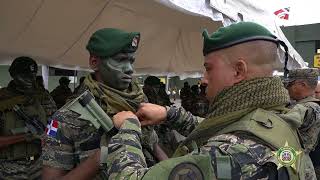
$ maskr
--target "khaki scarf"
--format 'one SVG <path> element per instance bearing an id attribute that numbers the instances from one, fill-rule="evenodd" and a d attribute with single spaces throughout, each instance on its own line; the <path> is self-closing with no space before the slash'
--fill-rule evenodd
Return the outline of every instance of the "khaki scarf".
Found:
<path id="1" fill-rule="evenodd" d="M 210 105 L 209 112 L 210 112 L 205 120 L 201 122 L 191 134 L 187 138 L 181 145 L 186 145 L 193 141 L 196 141 L 198 145 L 207 140 L 225 127 L 229 125 L 238 120 L 245 115 L 258 108 L 266 109 L 271 110 L 278 110 L 282 111 L 287 109 L 284 108 L 289 101 L 289 96 L 287 91 L 284 87 L 282 83 L 280 78 L 274 77 L 267 77 L 263 78 L 256 78 L 251 80 L 243 81 L 231 87 L 226 89 L 221 92 L 215 97 Z"/>
<path id="2" fill-rule="evenodd" d="M 144 101 L 144 95 L 142 90 L 139 86 L 135 81 L 133 81 L 128 89 L 124 91 L 120 91 L 116 89 L 114 89 L 103 84 L 98 82 L 92 78 L 91 74 L 86 77 L 83 84 L 89 88 L 91 93 L 98 99 L 96 99 L 99 103 L 99 99 L 102 108 L 107 114 L 112 115 L 113 115 L 121 111 L 130 111 L 135 112 L 138 108 L 140 103 Z"/>

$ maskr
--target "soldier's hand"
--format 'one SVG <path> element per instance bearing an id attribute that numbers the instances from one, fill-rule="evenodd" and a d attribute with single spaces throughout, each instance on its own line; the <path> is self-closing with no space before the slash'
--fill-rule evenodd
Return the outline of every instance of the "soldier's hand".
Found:
<path id="1" fill-rule="evenodd" d="M 156 125 L 161 123 L 166 120 L 167 115 L 167 111 L 165 107 L 149 103 L 141 103 L 141 104 L 137 113 L 136 114 L 141 122 L 142 127 L 143 126 L 152 125 Z"/>
<path id="2" fill-rule="evenodd" d="M 113 123 L 116 128 L 119 129 L 125 121 L 127 119 L 131 118 L 138 119 L 136 115 L 132 112 L 130 111 L 123 111 L 121 112 L 120 112 L 113 116 Z"/>

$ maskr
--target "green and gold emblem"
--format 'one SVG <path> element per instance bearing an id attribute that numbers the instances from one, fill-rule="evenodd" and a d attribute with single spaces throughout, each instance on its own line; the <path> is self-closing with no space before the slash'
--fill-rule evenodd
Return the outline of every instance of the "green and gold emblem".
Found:
<path id="1" fill-rule="evenodd" d="M 282 167 L 291 167 L 295 170 L 296 170 L 296 166 L 295 166 L 298 156 L 303 152 L 301 151 L 297 151 L 293 148 L 288 145 L 288 142 L 286 142 L 285 145 L 276 151 L 272 151 L 272 152 L 277 158 L 279 162 L 278 167 L 279 170 Z"/>

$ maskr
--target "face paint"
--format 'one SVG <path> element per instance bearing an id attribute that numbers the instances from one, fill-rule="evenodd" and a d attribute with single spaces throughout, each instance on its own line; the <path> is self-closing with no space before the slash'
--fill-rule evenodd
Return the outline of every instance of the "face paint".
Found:
<path id="1" fill-rule="evenodd" d="M 134 53 L 120 53 L 112 57 L 105 59 L 102 60 L 102 63 L 100 67 L 99 66 L 99 71 L 103 81 L 106 85 L 115 89 L 122 90 L 123 90 L 127 89 L 132 81 L 133 67 L 134 59 L 135 61 Z"/>
<path id="2" fill-rule="evenodd" d="M 13 81 L 14 79 L 15 84 L 25 89 L 32 89 L 34 87 L 36 80 L 36 73 L 32 73 L 30 74 L 18 74 L 14 77 Z"/>

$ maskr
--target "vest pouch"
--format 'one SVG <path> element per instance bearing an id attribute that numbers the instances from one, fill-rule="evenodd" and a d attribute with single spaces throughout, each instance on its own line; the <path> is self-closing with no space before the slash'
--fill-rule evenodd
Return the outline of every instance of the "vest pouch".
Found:
<path id="1" fill-rule="evenodd" d="M 241 131 L 249 133 L 266 143 L 270 147 L 274 150 L 276 150 L 284 146 L 287 141 L 288 145 L 293 148 L 297 151 L 302 150 L 299 139 L 299 137 L 296 130 L 295 123 L 291 124 L 286 120 L 288 119 L 283 119 L 278 116 L 272 112 L 261 109 L 257 109 L 243 117 L 238 121 L 228 126 L 222 130 L 217 133 L 222 134 L 231 133 L 237 131 Z M 296 168 L 296 172 L 290 167 L 287 168 L 289 174 L 291 179 L 300 179 L 304 179 L 304 167 L 303 162 L 304 164 L 304 156 L 302 152 L 297 159 Z M 299 172 L 299 174 L 296 173 Z"/>

